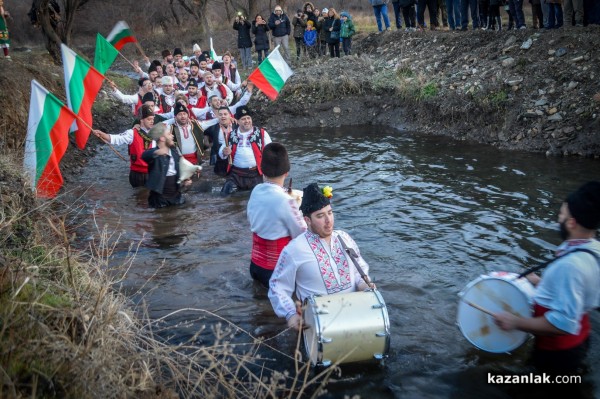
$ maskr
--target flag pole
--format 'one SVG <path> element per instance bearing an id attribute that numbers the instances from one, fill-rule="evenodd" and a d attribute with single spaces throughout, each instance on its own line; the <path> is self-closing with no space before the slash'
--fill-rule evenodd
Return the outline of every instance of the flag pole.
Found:
<path id="1" fill-rule="evenodd" d="M 141 54 L 144 58 L 148 58 L 145 54 L 138 41 L 136 36 L 130 26 L 129 28 L 130 32 L 131 32 L 135 39 L 135 42 L 136 46 L 140 52 Z"/>
<path id="2" fill-rule="evenodd" d="M 129 161 L 123 157 L 110 143 L 111 142 L 107 141 L 100 137 L 95 134 L 93 135 L 109 146 L 110 149 L 124 161 L 127 162 Z M 93 132 L 94 129 L 85 121 L 80 117 L 76 114 L 72 113 L 75 115 L 76 119 L 80 121 L 81 123 L 87 127 Z"/>

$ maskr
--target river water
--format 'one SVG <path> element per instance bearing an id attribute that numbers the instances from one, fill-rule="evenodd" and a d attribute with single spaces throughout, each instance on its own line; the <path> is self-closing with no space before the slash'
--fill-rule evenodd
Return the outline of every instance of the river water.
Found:
<path id="1" fill-rule="evenodd" d="M 300 189 L 312 182 L 334 187 L 335 227 L 348 231 L 358 244 L 387 305 L 391 327 L 391 354 L 383 365 L 365 364 L 343 367 L 341 376 L 327 386 L 329 398 L 360 395 L 364 398 L 487 398 L 532 397 L 527 385 L 511 389 L 487 383 L 487 373 L 520 369 L 527 357 L 530 342 L 510 354 L 490 354 L 477 349 L 464 338 L 456 324 L 458 293 L 480 275 L 493 271 L 518 271 L 549 259 L 558 240 L 556 217 L 562 199 L 582 182 L 598 178 L 600 163 L 596 160 L 572 158 L 549 158 L 535 154 L 501 151 L 494 148 L 378 126 L 272 131 L 272 138 L 285 144 L 290 154 L 294 187 Z M 200 328 L 228 320 L 268 343 L 263 352 L 267 368 L 291 370 L 296 336 L 290 331 L 280 334 L 286 323 L 275 317 L 264 290 L 253 283 L 247 271 L 250 257 L 251 237 L 245 213 L 249 193 L 237 193 L 227 199 L 219 196 L 222 179 L 214 177 L 209 167 L 187 194 L 186 206 L 155 211 L 147 207 L 147 192 L 130 188 L 127 179 L 129 166 L 104 147 L 85 168 L 75 185 L 71 183 L 69 196 L 83 205 L 77 215 L 79 247 L 86 247 L 104 226 L 119 238 L 110 264 L 119 266 L 129 258 L 131 244 L 140 245 L 121 288 L 137 303 L 145 303 L 152 319 L 169 315 L 165 320 L 171 327 L 169 339 L 175 342 L 186 340 Z M 588 375 L 588 391 L 600 397 L 599 312 L 593 312 L 592 370 Z M 197 344 L 208 344 L 213 340 L 211 329 L 206 327 Z M 209 310 L 213 315 L 193 310 L 170 313 L 187 308 Z M 247 343 L 248 337 L 241 333 L 232 339 Z"/>

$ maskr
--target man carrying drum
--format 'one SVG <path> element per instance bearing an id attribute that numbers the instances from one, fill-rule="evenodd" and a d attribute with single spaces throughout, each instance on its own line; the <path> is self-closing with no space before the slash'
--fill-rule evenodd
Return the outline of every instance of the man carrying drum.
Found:
<path id="1" fill-rule="evenodd" d="M 367 276 L 370 268 L 362 257 L 354 240 L 346 233 L 340 230 L 334 230 L 334 216 L 330 203 L 331 189 L 325 186 L 327 197 L 317 184 L 313 183 L 303 189 L 303 196 L 300 208 L 308 227 L 307 231 L 294 239 L 283 249 L 269 283 L 269 298 L 277 316 L 286 318 L 288 327 L 300 330 L 302 318 L 292 297 L 294 290 L 298 299 L 302 301 L 312 295 L 326 295 L 364 290 L 369 288 L 349 256 L 344 252 L 344 245 L 357 254 L 357 262 Z"/>
<path id="2" fill-rule="evenodd" d="M 600 305 L 600 243 L 595 237 L 600 224 L 600 182 L 594 181 L 585 184 L 569 196 L 561 206 L 558 218 L 561 237 L 564 241 L 557 249 L 557 259 L 550 263 L 541 278 L 532 273 L 526 277 L 537 286 L 533 317 L 519 317 L 507 312 L 495 314 L 495 323 L 501 328 L 508 331 L 516 329 L 531 333 L 535 336 L 535 346 L 532 358 L 535 367 L 540 371 L 555 375 L 566 375 L 579 373 L 588 350 L 590 330 L 589 312 Z"/>

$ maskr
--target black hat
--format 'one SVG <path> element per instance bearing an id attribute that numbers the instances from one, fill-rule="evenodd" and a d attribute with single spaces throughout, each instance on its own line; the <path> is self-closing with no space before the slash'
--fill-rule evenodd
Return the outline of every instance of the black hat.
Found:
<path id="1" fill-rule="evenodd" d="M 201 54 L 207 59 L 210 59 L 211 57 L 210 52 L 208 50 L 204 50 Z"/>
<path id="2" fill-rule="evenodd" d="M 193 66 L 199 67 L 199 64 L 197 60 L 196 59 L 192 59 L 189 66 L 190 66 L 190 68 Z"/>
<path id="3" fill-rule="evenodd" d="M 156 72 L 157 70 L 157 65 L 153 63 L 151 63 L 149 67 L 147 72 L 148 74 L 152 72 Z"/>
<path id="4" fill-rule="evenodd" d="M 138 115 L 139 119 L 144 119 L 151 116 L 154 116 L 154 110 L 152 106 L 148 105 L 143 105 L 139 108 Z"/>
<path id="5" fill-rule="evenodd" d="M 174 57 L 175 56 L 179 55 L 183 55 L 182 50 L 179 48 L 175 48 L 173 52 Z"/>
<path id="6" fill-rule="evenodd" d="M 286 148 L 281 143 L 272 142 L 265 146 L 262 153 L 261 168 L 264 175 L 272 178 L 284 175 L 286 173 L 290 171 L 290 162 Z"/>
<path id="7" fill-rule="evenodd" d="M 143 77 L 138 80 L 138 84 L 141 88 L 142 87 L 145 81 L 149 80 L 149 78 L 147 77 Z"/>
<path id="8" fill-rule="evenodd" d="M 167 49 L 163 50 L 161 54 L 163 58 L 165 58 L 169 56 L 170 54 L 171 56 L 171 51 Z"/>
<path id="9" fill-rule="evenodd" d="M 188 83 L 188 87 L 198 87 L 198 83 L 197 83 L 196 79 L 190 79 L 190 81 Z"/>
<path id="10" fill-rule="evenodd" d="M 241 118 L 245 116 L 252 116 L 252 114 L 249 109 L 245 106 L 241 106 L 237 108 L 235 115 L 235 119 L 239 120 Z"/>
<path id="11" fill-rule="evenodd" d="M 144 95 L 142 98 L 142 104 L 143 104 L 149 101 L 155 102 L 155 100 L 154 96 L 152 92 L 149 92 L 145 94 Z"/>
<path id="12" fill-rule="evenodd" d="M 157 67 L 160 66 L 162 67 L 162 62 L 160 60 L 156 60 L 156 59 L 152 61 L 151 64 L 153 64 L 157 66 Z"/>
<path id="13" fill-rule="evenodd" d="M 304 188 L 303 191 L 302 204 L 301 202 L 300 209 L 304 216 L 308 216 L 314 212 L 319 210 L 329 205 L 330 205 L 330 200 L 323 194 L 321 190 L 316 183 L 312 183 Z"/>
<path id="14" fill-rule="evenodd" d="M 189 114 L 188 107 L 180 102 L 177 102 L 174 107 L 173 114 L 175 116 L 182 112 L 188 113 L 189 116 Z"/>
<path id="15" fill-rule="evenodd" d="M 222 69 L 222 64 L 217 61 L 216 61 L 212 64 L 211 69 L 211 70 L 220 69 Z"/>
<path id="16" fill-rule="evenodd" d="M 198 58 L 198 62 L 202 62 L 202 61 L 206 62 L 207 60 L 207 58 L 205 54 L 203 52 Z"/>
<path id="17" fill-rule="evenodd" d="M 577 190 L 569 195 L 566 200 L 571 215 L 576 221 L 580 225 L 587 229 L 594 230 L 600 228 L 600 182 L 596 181 L 591 181 L 586 183 Z"/>

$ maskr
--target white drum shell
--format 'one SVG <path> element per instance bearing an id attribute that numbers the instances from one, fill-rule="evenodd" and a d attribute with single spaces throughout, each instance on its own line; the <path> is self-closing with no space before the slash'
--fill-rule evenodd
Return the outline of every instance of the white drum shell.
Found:
<path id="1" fill-rule="evenodd" d="M 377 359 L 382 359 L 388 355 L 390 338 L 388 313 L 383 299 L 377 290 L 339 294 L 323 296 L 311 296 L 305 300 L 304 324 L 306 328 L 303 332 L 305 348 L 313 366 L 327 366 L 334 363 L 338 364 Z"/>
<path id="2" fill-rule="evenodd" d="M 532 307 L 535 290 L 532 284 L 523 278 L 516 280 L 517 274 L 500 272 L 481 276 L 468 284 L 460 294 L 461 298 L 458 308 L 457 323 L 461 332 L 466 339 L 478 348 L 491 353 L 500 353 L 509 352 L 521 346 L 528 338 L 529 334 L 520 330 L 504 331 L 495 324 L 493 317 L 471 306 L 467 302 L 473 303 L 494 313 L 509 312 L 524 317 L 531 317 L 533 313 Z"/>

